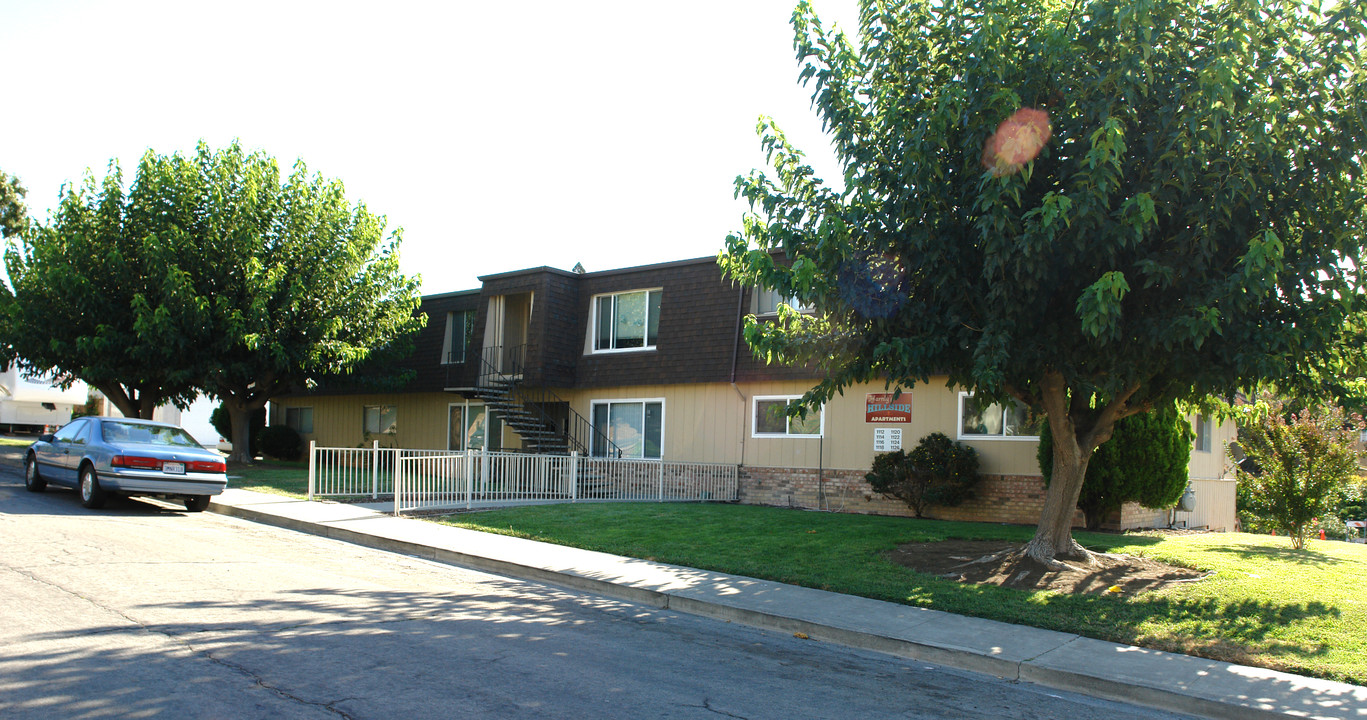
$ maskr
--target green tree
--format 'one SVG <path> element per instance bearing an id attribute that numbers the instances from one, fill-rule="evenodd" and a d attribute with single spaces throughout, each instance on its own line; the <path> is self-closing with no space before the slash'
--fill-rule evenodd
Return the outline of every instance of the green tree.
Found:
<path id="1" fill-rule="evenodd" d="M 219 398 L 230 413 L 235 441 L 230 461 L 251 461 L 249 420 L 273 395 L 310 385 L 316 378 L 344 375 L 381 349 L 399 346 L 426 321 L 418 314 L 418 281 L 399 272 L 400 230 L 385 236 L 386 219 L 347 202 L 342 183 L 310 174 L 301 161 L 283 182 L 275 160 L 261 153 L 246 154 L 237 143 L 217 152 L 201 143 L 195 154 L 163 156 L 150 152 L 143 157 L 132 189 L 125 199 L 116 165 L 95 202 L 71 202 L 74 221 L 59 218 L 9 254 L 15 294 L 8 306 L 20 329 L 13 332 L 12 353 L 26 361 L 96 385 L 152 378 L 136 403 L 111 395 L 122 411 L 152 408 L 160 399 L 183 403 L 199 389 Z M 62 318 L 80 321 L 70 327 L 48 320 L 47 307 L 77 308 Z M 82 257 L 93 237 L 109 249 Z M 38 347 L 47 333 L 53 333 L 52 347 Z"/>
<path id="2" fill-rule="evenodd" d="M 26 189 L 16 176 L 11 176 L 0 170 L 0 237 L 8 238 L 18 236 L 27 225 L 27 215 L 23 199 L 26 194 Z"/>
<path id="3" fill-rule="evenodd" d="M 427 318 L 415 313 L 419 303 L 419 279 L 405 276 L 399 269 L 400 230 L 385 236 L 386 218 L 370 213 L 363 204 L 349 205 L 342 183 L 309 173 L 301 160 L 282 183 L 275 161 L 261 153 L 247 154 L 236 144 L 215 153 L 202 144 L 194 157 L 154 157 L 150 174 L 167 204 L 183 208 L 187 218 L 177 229 L 176 241 L 159 245 L 165 263 L 192 253 L 201 272 L 190 271 L 168 283 L 168 301 L 202 310 L 206 317 L 200 341 L 210 354 L 203 389 L 220 399 L 231 415 L 235 437 L 250 437 L 249 418 L 274 396 L 314 384 L 318 379 L 348 374 L 377 352 L 404 345 Z M 236 443 L 229 460 L 248 463 L 252 456 L 249 445 Z M 163 324 L 166 343 L 185 337 L 181 327 Z"/>
<path id="4" fill-rule="evenodd" d="M 805 2 L 793 13 L 801 80 L 814 86 L 813 100 L 844 169 L 841 188 L 824 183 L 771 120 L 761 118 L 759 133 L 775 175 L 757 171 L 737 179 L 736 192 L 751 203 L 742 231 L 729 237 L 718 261 L 734 280 L 768 287 L 818 308 L 816 317 L 782 312 L 776 322 L 747 321 L 746 338 L 761 358 L 816 363 L 825 376 L 804 398 L 813 407 L 852 383 L 882 380 L 905 388 L 940 373 L 985 400 L 1015 399 L 1046 414 L 1053 436 L 1052 478 L 1036 534 L 1023 552 L 1051 564 L 1056 556 L 1091 557 L 1071 536 L 1071 521 L 1091 456 L 1123 418 L 1180 400 L 1195 401 L 1271 378 L 1295 381 L 1317 367 L 1331 373 L 1364 305 L 1357 259 L 1366 240 L 1361 159 L 1367 144 L 1367 74 L 1362 73 L 1367 4 L 1349 2 L 1324 14 L 1315 3 L 1286 0 L 1089 0 L 1022 3 L 1015 0 L 861 1 L 859 47 L 838 32 L 827 31 Z"/>
<path id="5" fill-rule="evenodd" d="M 58 207 L 49 223 L 29 227 L 18 241 L 11 241 L 5 257 L 10 285 L 0 297 L 4 320 L 0 333 L 0 348 L 7 362 L 16 362 L 24 370 L 53 376 L 66 388 L 79 379 L 103 393 L 125 416 L 149 418 L 157 406 L 168 403 L 187 408 L 202 379 L 202 369 L 195 366 L 198 354 L 194 341 L 161 346 L 146 341 L 143 334 L 152 326 L 196 324 L 190 308 L 167 304 L 163 298 L 169 269 L 148 249 L 158 242 L 159 212 L 138 186 L 125 194 L 120 166 L 111 162 L 107 176 L 99 184 L 89 172 L 79 185 L 65 187 Z"/>
<path id="6" fill-rule="evenodd" d="M 1108 516 L 1127 502 L 1136 502 L 1147 508 L 1170 508 L 1180 499 L 1189 481 L 1188 469 L 1194 433 L 1186 419 L 1172 407 L 1125 418 L 1117 422 L 1111 438 L 1097 448 L 1089 462 L 1077 505 L 1085 513 L 1087 529 L 1098 529 Z M 1041 433 L 1037 456 L 1046 483 L 1051 482 L 1053 463 L 1052 435 L 1047 425 Z"/>
<path id="7" fill-rule="evenodd" d="M 1238 444 L 1254 465 L 1246 467 L 1242 463 L 1236 470 L 1243 509 L 1289 535 L 1293 549 L 1302 549 L 1312 520 L 1333 510 L 1343 491 L 1358 469 L 1358 455 L 1352 446 L 1363 424 L 1360 417 L 1350 419 L 1342 410 L 1332 406 L 1307 409 L 1296 413 L 1285 413 L 1283 407 L 1275 403 L 1270 412 L 1240 428 Z"/>

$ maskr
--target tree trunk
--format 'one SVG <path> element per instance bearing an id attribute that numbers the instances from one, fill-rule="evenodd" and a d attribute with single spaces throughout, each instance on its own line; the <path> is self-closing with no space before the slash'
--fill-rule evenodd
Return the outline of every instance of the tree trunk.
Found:
<path id="1" fill-rule="evenodd" d="M 269 395 L 255 392 L 249 387 L 235 392 L 220 391 L 218 396 L 222 401 L 229 414 L 233 448 L 227 459 L 229 463 L 251 464 L 254 455 L 251 445 L 252 440 L 251 436 L 252 416 L 267 405 Z"/>
<path id="2" fill-rule="evenodd" d="M 1064 422 L 1056 423 L 1051 415 L 1049 419 L 1053 442 L 1053 464 L 1052 475 L 1035 536 L 1026 546 L 1025 553 L 1033 559 L 1048 564 L 1060 556 L 1089 560 L 1089 553 L 1072 539 L 1071 533 L 1077 505 L 1091 452 L 1079 447 L 1071 422 L 1065 418 Z M 1058 426 L 1066 428 L 1065 432 L 1059 432 Z"/>
<path id="3" fill-rule="evenodd" d="M 124 417 L 139 419 L 152 419 L 155 408 L 154 396 L 145 391 L 130 393 L 129 389 L 120 384 L 100 384 L 93 386 L 98 390 L 113 404 Z"/>
<path id="4" fill-rule="evenodd" d="M 251 418 L 255 408 L 248 407 L 249 403 L 233 398 L 227 398 L 224 404 L 228 409 L 232 434 L 232 450 L 226 460 L 231 463 L 250 464 L 253 458 L 253 454 L 251 450 Z"/>
<path id="5" fill-rule="evenodd" d="M 1091 554 L 1071 537 L 1072 523 L 1090 459 L 1096 448 L 1111 437 L 1116 421 L 1134 412 L 1126 406 L 1128 401 L 1141 386 L 1137 383 L 1101 407 L 1091 408 L 1091 398 L 1070 392 L 1061 374 L 1049 371 L 1040 383 L 1042 401 L 1053 439 L 1053 471 L 1036 533 L 1023 552 L 1029 557 L 1046 564 L 1054 564 L 1059 556 L 1070 557 L 1091 563 Z M 1077 420 L 1087 423 L 1086 427 L 1078 427 Z"/>

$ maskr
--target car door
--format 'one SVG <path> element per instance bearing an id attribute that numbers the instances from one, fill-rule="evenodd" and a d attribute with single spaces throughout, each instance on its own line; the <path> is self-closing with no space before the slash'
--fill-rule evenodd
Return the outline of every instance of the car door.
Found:
<path id="1" fill-rule="evenodd" d="M 82 418 L 74 421 L 59 429 L 46 449 L 34 449 L 40 472 L 52 481 L 63 485 L 74 486 L 76 482 L 76 469 L 85 444 L 79 441 L 88 435 L 88 421 Z"/>

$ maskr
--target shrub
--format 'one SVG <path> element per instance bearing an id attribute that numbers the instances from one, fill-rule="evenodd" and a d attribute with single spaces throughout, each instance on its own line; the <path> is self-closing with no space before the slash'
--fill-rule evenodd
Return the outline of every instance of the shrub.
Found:
<path id="1" fill-rule="evenodd" d="M 1273 401 L 1267 415 L 1240 428 L 1239 443 L 1244 453 L 1256 463 L 1259 473 L 1236 467 L 1242 510 L 1289 535 L 1294 549 L 1302 549 L 1314 519 L 1331 513 L 1343 489 L 1358 470 L 1358 457 L 1352 446 L 1357 434 L 1353 428 L 1361 424 L 1360 418 L 1348 419 L 1342 410 L 1334 407 L 1309 408 L 1288 414 L 1280 403 Z"/>
<path id="2" fill-rule="evenodd" d="M 264 455 L 277 459 L 291 461 L 299 459 L 302 449 L 302 440 L 298 432 L 289 426 L 281 425 L 272 425 L 262 429 L 257 433 L 254 447 Z"/>
<path id="3" fill-rule="evenodd" d="M 909 453 L 903 450 L 876 455 L 866 479 L 873 489 L 885 497 L 902 501 L 908 505 L 918 518 L 924 517 L 924 509 L 930 506 L 954 506 L 973 496 L 973 487 L 981 480 L 976 453 L 972 448 L 953 441 L 941 433 L 934 433 L 921 439 L 917 447 Z"/>
<path id="4" fill-rule="evenodd" d="M 1137 502 L 1147 508 L 1171 507 L 1180 499 L 1189 481 L 1188 467 L 1194 434 L 1188 422 L 1172 407 L 1128 417 L 1116 423 L 1112 437 L 1097 448 L 1089 462 L 1077 506 L 1084 511 L 1087 529 L 1098 529 L 1107 516 L 1127 502 Z M 1052 436 L 1046 423 L 1041 433 L 1037 456 L 1046 485 L 1050 480 L 1053 467 Z"/>

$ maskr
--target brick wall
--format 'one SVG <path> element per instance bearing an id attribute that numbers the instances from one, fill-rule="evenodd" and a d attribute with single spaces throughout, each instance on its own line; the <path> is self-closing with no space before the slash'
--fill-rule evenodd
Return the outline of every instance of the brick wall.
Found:
<path id="1" fill-rule="evenodd" d="M 809 508 L 845 512 L 906 516 L 914 514 L 903 502 L 887 499 L 873 492 L 864 478 L 865 470 L 826 470 L 822 472 L 823 482 L 818 486 L 816 469 L 741 466 L 739 476 L 739 502 L 748 504 Z M 934 507 L 927 509 L 926 516 L 934 519 L 1033 524 L 1038 521 L 1044 502 L 1045 488 L 1042 477 L 1023 475 L 986 475 L 977 489 L 977 496 L 954 508 Z M 1074 525 L 1081 527 L 1085 520 L 1080 510 L 1075 516 Z"/>

